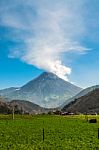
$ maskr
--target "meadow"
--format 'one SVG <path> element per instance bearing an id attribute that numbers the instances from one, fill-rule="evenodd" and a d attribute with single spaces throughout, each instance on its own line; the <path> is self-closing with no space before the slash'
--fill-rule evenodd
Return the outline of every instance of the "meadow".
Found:
<path id="1" fill-rule="evenodd" d="M 14 120 L 12 120 L 12 116 L 10 115 L 0 115 L 0 150 L 99 150 L 99 143 L 98 134 L 99 122 L 95 123 L 90 123 L 86 121 L 86 117 L 84 115 L 74 116 L 64 116 L 44 115 L 37 115 L 33 116 L 27 115 L 16 115 Z M 89 118 L 94 117 L 99 121 L 99 116 L 89 116 Z"/>

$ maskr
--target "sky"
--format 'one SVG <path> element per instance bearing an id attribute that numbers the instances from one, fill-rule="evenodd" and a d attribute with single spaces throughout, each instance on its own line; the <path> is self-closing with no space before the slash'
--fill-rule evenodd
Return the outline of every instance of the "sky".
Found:
<path id="1" fill-rule="evenodd" d="M 99 0 L 90 1 L 90 0 L 42 0 L 0 0 L 0 89 L 11 87 L 19 87 L 23 85 L 34 78 L 38 76 L 43 72 L 46 71 L 54 73 L 61 78 L 74 84 L 84 88 L 98 84 L 99 84 L 99 22 Z"/>

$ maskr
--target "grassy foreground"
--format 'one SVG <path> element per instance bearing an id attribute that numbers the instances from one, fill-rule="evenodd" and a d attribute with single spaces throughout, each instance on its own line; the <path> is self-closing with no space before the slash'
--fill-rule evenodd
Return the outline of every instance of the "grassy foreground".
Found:
<path id="1" fill-rule="evenodd" d="M 89 123 L 85 120 L 85 116 L 51 116 L 47 115 L 35 116 L 15 116 L 15 120 L 11 120 L 11 116 L 4 115 L 0 115 L 0 150 L 99 150 L 99 144 L 98 133 L 99 123 L 94 123 L 96 124 Z M 43 139 L 43 127 L 44 129 L 44 142 Z M 97 119 L 99 119 L 99 116 L 97 116 Z M 88 116 L 91 117 L 95 117 L 93 116 Z"/>

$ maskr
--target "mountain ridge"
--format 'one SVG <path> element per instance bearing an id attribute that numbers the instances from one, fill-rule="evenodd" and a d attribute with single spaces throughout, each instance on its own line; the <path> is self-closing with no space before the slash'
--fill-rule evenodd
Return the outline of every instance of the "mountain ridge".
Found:
<path id="1" fill-rule="evenodd" d="M 56 75 L 52 73 L 46 72 L 45 72 L 41 74 L 41 75 L 34 79 L 30 81 L 18 89 L 13 89 L 15 90 L 9 93 L 4 93 L 3 95 L 1 90 L 0 93 L 0 95 L 8 98 L 12 100 L 15 99 L 17 99 L 26 100 L 47 108 L 52 108 L 59 107 L 64 101 L 80 92 L 81 90 L 81 88 L 74 85 L 60 78 Z"/>
<path id="2" fill-rule="evenodd" d="M 73 101 L 67 105 L 61 110 L 66 111 L 67 111 L 75 113 L 77 112 L 82 113 L 98 113 L 99 115 L 99 88 L 94 89 L 93 91 L 91 91 L 85 95 L 80 97 L 77 99 L 74 100 L 76 101 Z"/>
<path id="3" fill-rule="evenodd" d="M 78 98 L 83 96 L 87 94 L 95 89 L 99 89 L 99 85 L 93 85 L 95 86 L 88 87 L 82 90 L 76 95 L 64 102 L 60 107 L 60 108 L 64 108 L 63 107 L 71 102 L 72 102 L 76 99 L 78 99 Z"/>
<path id="4" fill-rule="evenodd" d="M 2 97 L 0 95 L 0 113 L 3 114 L 1 113 L 6 114 L 11 114 L 13 110 L 13 108 L 14 108 L 15 113 L 24 114 L 28 113 L 31 114 L 37 114 L 48 113 L 49 110 L 50 112 L 50 109 L 48 109 L 41 107 L 40 106 L 28 101 L 18 100 L 13 100 L 9 102 L 5 102 L 7 101 Z"/>

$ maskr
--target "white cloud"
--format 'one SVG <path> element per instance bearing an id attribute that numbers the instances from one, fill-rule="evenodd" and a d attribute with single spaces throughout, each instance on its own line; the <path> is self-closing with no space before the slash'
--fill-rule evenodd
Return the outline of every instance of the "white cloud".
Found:
<path id="1" fill-rule="evenodd" d="M 76 0 L 76 2 L 73 0 L 41 0 L 43 1 L 39 0 L 38 1 L 34 0 L 28 0 L 27 2 L 23 0 L 24 3 L 18 2 L 19 3 L 16 2 L 14 6 L 10 4 L 8 8 L 2 13 L 1 17 L 1 21 L 0 24 L 14 28 L 14 30 L 19 29 L 24 31 L 18 36 L 20 37 L 21 36 L 26 46 L 25 50 L 21 50 L 20 48 L 16 50 L 12 49 L 11 55 L 15 57 L 19 57 L 22 61 L 24 61 L 29 64 L 31 64 L 39 68 L 56 74 L 62 78 L 66 80 L 68 80 L 66 75 L 71 73 L 71 68 L 68 67 L 64 65 L 63 64 L 61 56 L 62 53 L 67 53 L 73 51 L 77 53 L 81 53 L 85 51 L 86 50 L 88 50 L 80 44 L 80 40 L 84 34 L 86 29 L 85 28 L 85 24 L 84 24 L 82 12 L 84 4 L 84 1 L 80 0 Z M 25 29 L 28 33 L 28 31 L 32 33 L 30 37 L 24 36 L 24 33 Z"/>

